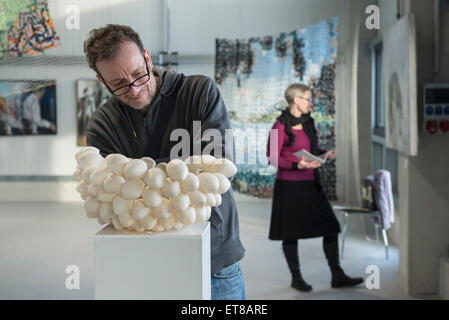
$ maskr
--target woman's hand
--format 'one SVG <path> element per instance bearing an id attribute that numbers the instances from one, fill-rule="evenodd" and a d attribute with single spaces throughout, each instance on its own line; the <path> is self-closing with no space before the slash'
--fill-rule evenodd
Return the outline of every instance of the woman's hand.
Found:
<path id="1" fill-rule="evenodd" d="M 321 165 L 318 161 L 314 160 L 315 161 L 307 161 L 303 155 L 300 160 L 297 164 L 298 169 L 315 169 L 320 167 Z"/>
<path id="2" fill-rule="evenodd" d="M 336 158 L 337 154 L 336 150 L 333 149 L 329 151 L 328 159 L 330 160 L 334 160 Z"/>

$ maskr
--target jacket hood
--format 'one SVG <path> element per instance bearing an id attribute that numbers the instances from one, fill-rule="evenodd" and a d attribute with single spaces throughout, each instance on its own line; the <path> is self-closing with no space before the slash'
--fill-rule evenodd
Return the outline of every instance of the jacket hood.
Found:
<path id="1" fill-rule="evenodd" d="M 173 70 L 165 71 L 159 68 L 155 67 L 153 69 L 154 74 L 158 76 L 161 80 L 160 84 L 161 82 L 160 94 L 164 96 L 170 95 L 175 88 L 177 83 L 181 80 L 182 76 L 182 74 L 175 73 Z"/>

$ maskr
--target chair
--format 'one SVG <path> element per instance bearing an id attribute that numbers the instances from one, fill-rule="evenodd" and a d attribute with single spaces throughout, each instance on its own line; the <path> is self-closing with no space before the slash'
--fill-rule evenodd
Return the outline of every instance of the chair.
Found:
<path id="1" fill-rule="evenodd" d="M 341 254 L 340 254 L 342 261 L 344 257 L 344 246 L 346 237 L 348 217 L 355 214 L 368 214 L 373 216 L 380 220 L 377 221 L 382 221 L 382 216 L 379 210 L 374 210 L 367 208 L 352 206 L 337 205 L 333 205 L 333 210 L 342 212 L 344 217 L 343 224 L 341 242 Z M 379 228 L 381 228 L 382 232 L 385 249 L 386 256 L 386 260 L 390 259 L 389 258 L 388 247 L 388 237 L 385 229 L 378 224 L 374 223 L 376 235 L 376 243 L 379 244 Z"/>
<path id="2" fill-rule="evenodd" d="M 341 260 L 344 256 L 344 246 L 346 237 L 348 217 L 355 214 L 365 215 L 367 214 L 371 216 L 374 223 L 376 235 L 376 241 L 379 245 L 379 228 L 382 229 L 383 240 L 385 248 L 386 260 L 389 260 L 388 247 L 388 238 L 382 214 L 378 209 L 378 205 L 376 203 L 377 196 L 382 194 L 376 194 L 376 188 L 372 176 L 365 178 L 362 184 L 362 207 L 348 205 L 334 204 L 332 209 L 335 211 L 339 211 L 343 213 L 343 227 L 341 241 Z M 364 228 L 366 234 L 366 229 L 364 221 L 362 219 Z"/>

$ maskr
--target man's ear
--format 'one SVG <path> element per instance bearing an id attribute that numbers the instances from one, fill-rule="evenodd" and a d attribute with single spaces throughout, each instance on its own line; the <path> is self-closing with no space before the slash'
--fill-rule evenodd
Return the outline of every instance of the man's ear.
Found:
<path id="1" fill-rule="evenodd" d="M 148 49 L 145 49 L 144 51 L 144 55 L 147 62 L 150 70 L 153 69 L 153 66 L 150 54 Z"/>
<path id="2" fill-rule="evenodd" d="M 102 78 L 97 74 L 96 73 L 96 77 L 101 84 L 105 87 L 105 85 Z"/>

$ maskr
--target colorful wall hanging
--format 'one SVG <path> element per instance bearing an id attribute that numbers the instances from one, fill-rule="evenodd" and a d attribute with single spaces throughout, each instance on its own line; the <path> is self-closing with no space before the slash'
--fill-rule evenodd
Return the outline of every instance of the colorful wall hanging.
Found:
<path id="1" fill-rule="evenodd" d="M 284 92 L 291 83 L 300 82 L 312 88 L 314 106 L 311 115 L 315 120 L 319 133 L 319 142 L 323 149 L 335 149 L 335 77 L 337 46 L 337 34 L 338 16 L 288 33 L 281 33 L 277 35 L 234 40 L 216 39 L 216 54 L 215 79 L 218 84 L 227 108 L 236 140 L 236 163 L 239 170 L 233 182 L 233 189 L 239 192 L 262 198 L 271 198 L 276 174 L 268 165 L 266 157 L 266 150 L 269 131 L 280 113 L 287 105 L 284 99 Z M 335 161 L 331 161 L 320 169 L 324 189 L 330 200 L 336 200 L 336 172 Z"/>

